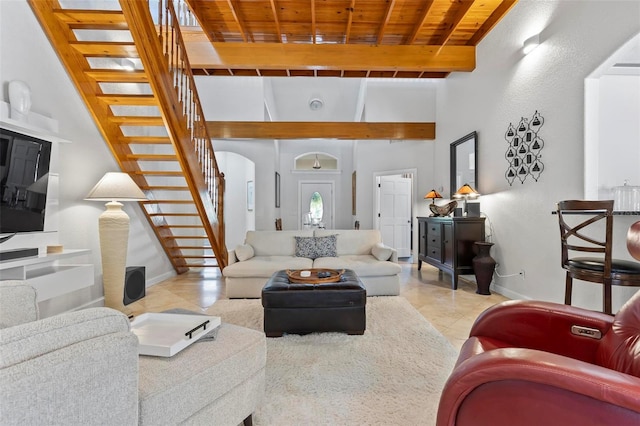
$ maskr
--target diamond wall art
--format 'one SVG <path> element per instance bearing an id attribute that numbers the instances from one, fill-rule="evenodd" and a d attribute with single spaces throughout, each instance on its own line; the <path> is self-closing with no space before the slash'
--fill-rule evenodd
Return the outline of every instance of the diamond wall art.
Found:
<path id="1" fill-rule="evenodd" d="M 539 136 L 539 131 L 545 121 L 537 110 L 530 120 L 523 117 L 515 128 L 511 122 L 505 134 L 505 139 L 509 145 L 505 154 L 505 157 L 509 164 L 504 176 L 511 186 L 517 177 L 522 184 L 529 176 L 537 182 L 541 174 L 544 169 L 544 165 L 541 160 L 541 151 L 544 146 L 544 140 Z"/>

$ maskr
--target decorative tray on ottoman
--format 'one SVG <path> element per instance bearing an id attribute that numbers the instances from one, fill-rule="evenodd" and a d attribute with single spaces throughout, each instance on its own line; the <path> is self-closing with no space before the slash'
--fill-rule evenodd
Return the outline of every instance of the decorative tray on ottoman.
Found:
<path id="1" fill-rule="evenodd" d="M 311 268 L 313 269 L 299 270 L 286 270 L 288 278 L 291 283 L 304 283 L 311 284 L 328 283 L 339 282 L 343 273 L 345 272 L 344 269 L 340 270 L 319 268 Z M 310 273 L 307 276 L 306 273 Z"/>
<path id="2" fill-rule="evenodd" d="M 165 313 L 146 313 L 135 317 L 131 323 L 131 331 L 138 336 L 139 344 L 139 354 L 166 357 L 171 357 L 196 341 L 220 325 L 221 321 L 220 317 L 211 316 Z"/>

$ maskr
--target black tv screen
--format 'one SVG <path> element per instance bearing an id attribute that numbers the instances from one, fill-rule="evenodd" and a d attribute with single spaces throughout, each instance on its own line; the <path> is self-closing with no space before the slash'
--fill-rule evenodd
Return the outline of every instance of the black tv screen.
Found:
<path id="1" fill-rule="evenodd" d="M 44 231 L 44 226 L 50 162 L 52 144 L 50 142 L 4 129 L 0 129 L 0 234 L 10 234 L 24 232 Z"/>

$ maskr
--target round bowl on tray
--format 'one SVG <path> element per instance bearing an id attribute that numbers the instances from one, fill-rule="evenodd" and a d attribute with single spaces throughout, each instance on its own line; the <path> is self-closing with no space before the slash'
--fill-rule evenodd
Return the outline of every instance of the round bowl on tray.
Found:
<path id="1" fill-rule="evenodd" d="M 326 283 L 339 282 L 344 271 L 344 269 L 340 270 L 320 268 L 311 268 L 313 269 L 297 270 L 286 270 L 288 278 L 291 283 L 302 283 L 313 284 Z M 300 274 L 304 271 L 310 272 L 310 276 L 303 276 Z"/>

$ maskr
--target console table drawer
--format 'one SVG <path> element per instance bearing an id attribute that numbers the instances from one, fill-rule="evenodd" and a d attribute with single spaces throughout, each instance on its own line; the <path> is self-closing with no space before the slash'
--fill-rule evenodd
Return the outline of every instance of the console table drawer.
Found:
<path id="1" fill-rule="evenodd" d="M 439 263 L 441 260 L 441 252 L 440 248 L 436 247 L 428 247 L 427 252 L 427 256 L 438 261 Z"/>

